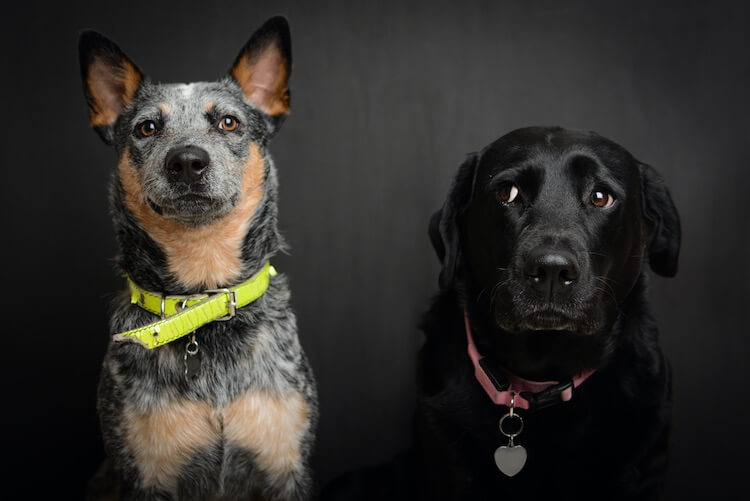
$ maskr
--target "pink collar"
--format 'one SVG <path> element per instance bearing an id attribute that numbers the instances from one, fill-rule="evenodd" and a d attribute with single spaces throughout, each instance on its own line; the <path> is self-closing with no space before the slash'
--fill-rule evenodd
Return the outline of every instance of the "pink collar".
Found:
<path id="1" fill-rule="evenodd" d="M 499 368 L 507 381 L 497 382 L 497 376 L 489 375 L 480 362 L 484 357 L 478 351 L 474 343 L 467 312 L 464 312 L 465 327 L 468 344 L 468 353 L 473 363 L 475 370 L 475 376 L 490 398 L 497 405 L 504 405 L 510 407 L 511 398 L 515 396 L 514 407 L 525 409 L 529 409 L 531 394 L 536 394 L 561 384 L 555 381 L 540 382 L 523 379 L 509 372 L 503 368 Z M 561 401 L 569 401 L 572 397 L 573 389 L 583 383 L 595 370 L 591 369 L 573 378 L 572 382 L 564 389 L 559 394 Z"/>

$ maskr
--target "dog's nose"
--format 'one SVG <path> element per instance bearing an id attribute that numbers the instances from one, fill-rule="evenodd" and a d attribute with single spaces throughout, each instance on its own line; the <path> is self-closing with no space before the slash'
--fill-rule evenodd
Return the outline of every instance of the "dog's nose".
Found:
<path id="1" fill-rule="evenodd" d="M 574 256 L 569 252 L 562 250 L 543 248 L 537 248 L 529 254 L 524 267 L 525 274 L 532 287 L 537 291 L 552 295 L 564 288 L 573 285 L 579 277 L 579 265 Z"/>
<path id="2" fill-rule="evenodd" d="M 168 175 L 171 180 L 191 183 L 199 180 L 206 169 L 209 165 L 210 159 L 208 152 L 201 148 L 190 145 L 175 148 L 169 151 L 166 157 L 165 164 L 166 170 Z"/>

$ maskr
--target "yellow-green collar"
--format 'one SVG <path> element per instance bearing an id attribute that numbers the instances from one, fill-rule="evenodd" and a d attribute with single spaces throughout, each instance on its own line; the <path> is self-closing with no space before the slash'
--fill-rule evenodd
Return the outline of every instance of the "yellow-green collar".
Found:
<path id="1" fill-rule="evenodd" d="M 131 293 L 131 303 L 139 306 L 156 315 L 161 316 L 161 320 L 138 328 L 114 335 L 113 342 L 135 342 L 149 349 L 155 348 L 180 338 L 213 321 L 228 320 L 234 316 L 236 310 L 253 302 L 262 296 L 268 288 L 270 277 L 277 275 L 276 269 L 267 262 L 261 270 L 248 280 L 234 287 L 226 289 L 207 290 L 200 294 L 185 296 L 171 295 L 165 296 L 142 289 L 127 277 Z"/>

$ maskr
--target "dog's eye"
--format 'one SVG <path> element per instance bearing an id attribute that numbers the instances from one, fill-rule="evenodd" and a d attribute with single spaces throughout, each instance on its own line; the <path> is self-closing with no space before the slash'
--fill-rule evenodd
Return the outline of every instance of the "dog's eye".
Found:
<path id="1" fill-rule="evenodd" d="M 608 208 L 613 205 L 615 200 L 613 196 L 607 192 L 599 189 L 596 189 L 592 191 L 590 199 L 592 205 L 597 208 Z"/>
<path id="2" fill-rule="evenodd" d="M 518 187 L 511 183 L 507 183 L 500 187 L 500 188 L 497 192 L 497 199 L 503 203 L 509 203 L 513 202 L 516 198 L 519 192 Z"/>
<path id="3" fill-rule="evenodd" d="M 225 131 L 230 132 L 236 130 L 239 124 L 238 120 L 234 117 L 228 115 L 221 118 L 218 124 L 218 128 Z"/>
<path id="4" fill-rule="evenodd" d="M 149 137 L 154 135 L 158 131 L 158 127 L 156 123 L 152 120 L 146 120 L 138 125 L 136 128 L 137 133 L 142 137 Z"/>

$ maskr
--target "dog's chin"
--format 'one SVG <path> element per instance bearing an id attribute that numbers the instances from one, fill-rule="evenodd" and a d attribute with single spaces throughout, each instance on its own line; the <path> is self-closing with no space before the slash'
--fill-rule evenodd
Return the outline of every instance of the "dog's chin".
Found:
<path id="1" fill-rule="evenodd" d="M 147 203 L 157 214 L 190 227 L 200 227 L 214 222 L 229 213 L 236 204 L 232 201 L 222 200 L 199 194 L 186 194 L 173 198 L 157 202 L 151 198 L 147 198 Z"/>

